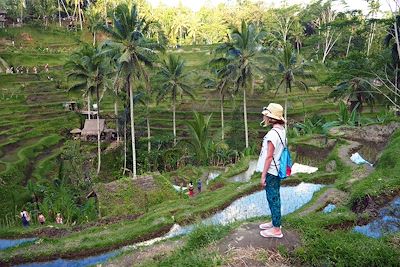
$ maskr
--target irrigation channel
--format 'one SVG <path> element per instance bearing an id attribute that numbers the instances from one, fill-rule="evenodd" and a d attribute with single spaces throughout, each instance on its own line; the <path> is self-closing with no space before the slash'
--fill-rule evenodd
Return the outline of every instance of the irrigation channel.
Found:
<path id="1" fill-rule="evenodd" d="M 262 190 L 238 199 L 225 209 L 202 221 L 205 225 L 225 225 L 233 222 L 257 217 L 270 215 L 270 213 L 264 190 Z M 80 267 L 93 265 L 101 263 L 119 254 L 124 251 L 132 250 L 143 246 L 147 246 L 166 239 L 190 233 L 195 229 L 196 225 L 193 224 L 182 227 L 176 224 L 171 228 L 170 232 L 163 236 L 143 242 L 132 245 L 126 246 L 122 248 L 102 254 L 85 258 L 72 260 L 60 259 L 52 261 L 23 264 L 17 266 L 32 267 L 42 267 L 69 266 Z M 307 183 L 302 183 L 296 186 L 286 186 L 281 188 L 282 216 L 295 211 L 307 203 L 312 199 L 313 194 L 321 189 L 323 185 Z"/>

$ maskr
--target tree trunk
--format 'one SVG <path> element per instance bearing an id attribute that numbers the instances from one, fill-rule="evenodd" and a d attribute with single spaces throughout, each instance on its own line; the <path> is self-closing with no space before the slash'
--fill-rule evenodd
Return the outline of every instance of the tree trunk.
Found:
<path id="1" fill-rule="evenodd" d="M 126 134 L 127 128 L 126 117 L 125 115 L 124 124 L 124 162 L 123 171 L 123 175 L 125 174 L 127 167 L 126 169 L 127 165 L 127 139 Z"/>
<path id="2" fill-rule="evenodd" d="M 61 5 L 62 4 L 65 11 L 69 19 L 70 16 L 68 11 L 63 1 L 64 0 L 58 0 L 61 1 Z"/>
<path id="3" fill-rule="evenodd" d="M 93 45 L 95 48 L 96 44 L 96 31 L 94 31 L 93 34 Z"/>
<path id="4" fill-rule="evenodd" d="M 62 27 L 61 20 L 61 11 L 60 0 L 58 0 L 58 8 L 59 22 L 59 26 Z"/>
<path id="5" fill-rule="evenodd" d="M 247 106 L 246 99 L 246 91 L 244 87 L 243 89 L 243 100 L 244 116 L 245 136 L 245 140 L 246 148 L 250 147 L 249 146 L 248 133 L 247 116 L 247 109 L 246 104 Z"/>
<path id="6" fill-rule="evenodd" d="M 91 106 L 90 99 L 90 93 L 88 93 L 87 98 L 88 113 L 88 119 L 90 120 L 91 119 L 90 112 L 90 104 Z"/>
<path id="7" fill-rule="evenodd" d="M 225 95 L 221 94 L 221 139 L 224 140 L 224 96 Z"/>
<path id="8" fill-rule="evenodd" d="M 347 48 L 346 53 L 346 59 L 348 56 L 350 47 L 352 38 L 352 35 L 350 35 Z"/>
<path id="9" fill-rule="evenodd" d="M 151 144 L 150 140 L 151 136 L 150 128 L 149 115 L 147 111 L 147 116 L 146 120 L 147 124 L 147 131 L 148 147 L 148 153 L 152 152 L 151 151 Z"/>
<path id="10" fill-rule="evenodd" d="M 81 31 L 83 30 L 82 17 L 82 13 L 80 5 L 80 1 L 78 4 L 78 13 L 80 24 Z"/>
<path id="11" fill-rule="evenodd" d="M 394 91 L 395 89 L 395 97 L 394 101 L 397 105 L 397 99 L 398 83 L 398 68 L 396 65 L 395 72 L 395 86 Z"/>
<path id="12" fill-rule="evenodd" d="M 177 142 L 176 139 L 176 116 L 175 112 L 176 106 L 176 96 L 174 92 L 173 95 L 173 106 L 172 104 L 173 112 L 173 130 L 174 142 L 174 146 L 175 146 Z"/>
<path id="13" fill-rule="evenodd" d="M 130 75 L 128 75 L 128 86 L 130 94 L 130 109 L 131 129 L 131 133 L 132 157 L 132 164 L 133 178 L 136 179 L 136 174 L 137 176 L 136 169 L 136 159 L 135 142 L 135 138 L 134 121 L 133 102 L 133 89 L 131 88 L 130 81 Z"/>
<path id="14" fill-rule="evenodd" d="M 287 130 L 287 102 L 288 96 L 286 93 L 285 104 L 284 111 L 285 125 L 285 130 Z"/>
<path id="15" fill-rule="evenodd" d="M 116 126 L 117 138 L 117 142 L 121 141 L 120 140 L 119 131 L 118 114 L 118 111 L 117 102 L 115 99 L 114 104 L 114 111 L 116 122 Z"/>
<path id="16" fill-rule="evenodd" d="M 368 40 L 367 52 L 367 56 L 369 56 L 371 47 L 372 47 L 372 43 L 374 38 L 375 27 L 375 23 L 374 21 L 371 25 L 371 31 L 370 36 Z"/>
<path id="17" fill-rule="evenodd" d="M 99 89 L 97 85 L 96 89 L 97 105 L 97 133 L 98 137 L 97 139 L 98 146 L 97 151 L 98 149 L 98 161 L 97 170 L 97 174 L 99 174 L 101 166 L 101 152 L 100 131 L 100 121 L 99 117 L 100 115 L 100 111 L 99 98 L 100 100 L 99 93 Z"/>

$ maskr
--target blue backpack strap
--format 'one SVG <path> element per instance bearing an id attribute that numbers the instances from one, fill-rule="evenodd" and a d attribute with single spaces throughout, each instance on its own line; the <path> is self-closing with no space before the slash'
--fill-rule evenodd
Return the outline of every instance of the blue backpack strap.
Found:
<path id="1" fill-rule="evenodd" d="M 281 139 L 280 135 L 276 129 L 272 128 L 272 130 L 273 130 L 277 133 L 280 140 L 283 146 L 286 147 L 282 140 L 282 137 Z M 277 171 L 279 177 L 279 170 L 278 170 L 276 162 L 272 154 L 273 161 L 277 170 Z"/>

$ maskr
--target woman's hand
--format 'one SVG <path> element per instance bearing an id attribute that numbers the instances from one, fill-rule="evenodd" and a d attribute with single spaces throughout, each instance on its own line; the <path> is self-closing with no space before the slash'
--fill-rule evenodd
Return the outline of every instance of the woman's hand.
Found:
<path id="1" fill-rule="evenodd" d="M 266 181 L 264 176 L 262 175 L 261 174 L 260 184 L 263 189 L 266 185 Z"/>

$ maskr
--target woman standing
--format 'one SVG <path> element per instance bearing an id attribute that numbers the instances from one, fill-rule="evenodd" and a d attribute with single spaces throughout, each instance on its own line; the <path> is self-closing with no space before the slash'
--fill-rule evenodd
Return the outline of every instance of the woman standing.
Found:
<path id="1" fill-rule="evenodd" d="M 264 237 L 269 237 L 282 238 L 283 236 L 281 229 L 281 213 L 280 190 L 280 177 L 278 177 L 278 171 L 280 167 L 280 163 L 279 159 L 284 148 L 284 142 L 286 142 L 286 132 L 284 125 L 283 109 L 281 105 L 274 103 L 270 103 L 267 108 L 265 106 L 262 112 L 263 116 L 263 121 L 264 127 L 268 124 L 272 126 L 272 129 L 264 136 L 261 150 L 257 165 L 257 171 L 262 172 L 260 183 L 264 189 L 265 187 L 267 199 L 271 213 L 272 221 L 270 222 L 264 223 L 259 226 L 262 231 L 259 233 Z"/>

